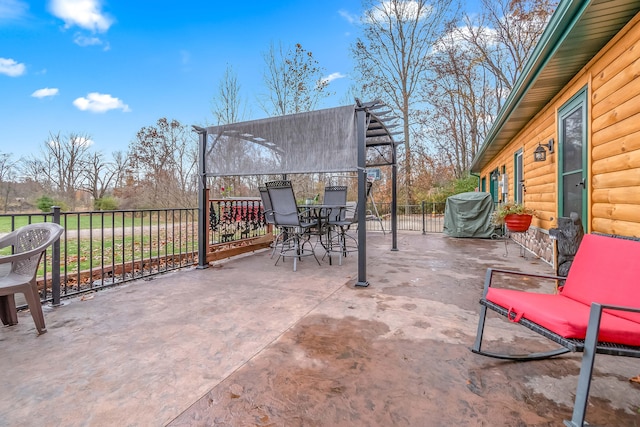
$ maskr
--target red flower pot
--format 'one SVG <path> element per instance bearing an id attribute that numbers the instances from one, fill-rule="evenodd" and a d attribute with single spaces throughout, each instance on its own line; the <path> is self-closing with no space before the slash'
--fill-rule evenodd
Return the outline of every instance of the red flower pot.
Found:
<path id="1" fill-rule="evenodd" d="M 509 231 L 516 232 L 522 232 L 527 231 L 531 223 L 532 219 L 532 215 L 528 214 L 510 214 L 505 217 L 505 223 Z"/>

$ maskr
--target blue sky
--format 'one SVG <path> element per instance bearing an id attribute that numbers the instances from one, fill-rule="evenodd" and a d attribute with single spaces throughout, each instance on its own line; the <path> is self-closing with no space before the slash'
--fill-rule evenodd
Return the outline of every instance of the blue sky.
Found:
<path id="1" fill-rule="evenodd" d="M 324 100 L 321 108 L 348 104 L 346 93 L 352 82 L 349 77 L 353 64 L 349 57 L 349 48 L 357 34 L 357 17 L 361 12 L 361 0 L 338 0 L 218 1 L 210 0 L 154 1 L 48 0 L 42 1 L 0 0 L 0 152 L 12 153 L 16 158 L 38 152 L 51 133 L 89 135 L 96 149 L 108 156 L 115 150 L 126 150 L 140 128 L 152 125 L 161 117 L 178 120 L 184 124 L 214 124 L 211 103 L 227 65 L 231 65 L 238 77 L 242 95 L 250 107 L 249 119 L 264 117 L 264 113 L 256 103 L 257 96 L 265 93 L 263 82 L 264 56 L 272 42 L 287 47 L 299 43 L 314 55 L 327 74 L 335 77 L 329 89 L 336 94 Z"/>
<path id="2" fill-rule="evenodd" d="M 138 1 L 52 0 L 42 1 L 0 0 L 0 151 L 18 157 L 37 152 L 51 132 L 66 135 L 71 132 L 89 135 L 98 149 L 108 156 L 115 150 L 126 150 L 139 128 L 155 124 L 159 117 L 176 118 L 184 124 L 212 124 L 211 102 L 228 63 L 237 74 L 243 96 L 251 106 L 258 94 L 265 92 L 263 84 L 264 55 L 272 42 L 288 46 L 299 43 L 318 60 L 327 73 L 342 76 L 331 83 L 331 90 L 337 94 L 324 101 L 323 107 L 345 104 L 345 93 L 350 83 L 348 76 L 352 66 L 348 53 L 356 29 L 350 17 L 360 14 L 360 1 L 328 0 L 228 1 L 194 0 L 142 2 Z M 255 104 L 248 119 L 264 117 L 265 113 Z"/>

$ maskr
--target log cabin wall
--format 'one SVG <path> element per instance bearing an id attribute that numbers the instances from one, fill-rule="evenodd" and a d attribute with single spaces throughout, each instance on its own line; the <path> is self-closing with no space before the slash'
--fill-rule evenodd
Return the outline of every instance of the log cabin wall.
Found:
<path id="1" fill-rule="evenodd" d="M 587 91 L 588 101 L 587 111 L 588 195 L 588 218 L 585 231 L 634 237 L 640 237 L 640 14 L 638 14 L 558 93 L 546 107 L 538 113 L 506 147 L 483 168 L 481 174 L 489 183 L 491 171 L 505 169 L 509 177 L 507 201 L 513 201 L 515 193 L 514 156 L 521 149 L 523 153 L 523 172 L 525 188 L 524 204 L 536 211 L 530 230 L 526 235 L 516 236 L 518 241 L 544 260 L 553 264 L 553 241 L 548 238 L 548 230 L 556 226 L 556 219 L 558 212 L 558 170 L 557 166 L 558 148 L 543 162 L 534 162 L 533 153 L 539 143 L 545 143 L 550 139 L 558 141 L 558 110 L 584 87 Z"/>
<path id="2" fill-rule="evenodd" d="M 607 47 L 592 68 L 590 169 L 591 173 L 590 212 L 590 232 L 594 232 L 633 237 L 640 237 L 640 15 L 639 13 Z"/>

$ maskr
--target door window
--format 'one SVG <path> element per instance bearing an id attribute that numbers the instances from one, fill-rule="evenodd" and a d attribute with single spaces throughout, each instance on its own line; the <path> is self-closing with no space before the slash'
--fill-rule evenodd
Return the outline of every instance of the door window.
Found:
<path id="1" fill-rule="evenodd" d="M 524 199 L 524 188 L 523 165 L 523 154 L 521 149 L 515 154 L 514 165 L 514 185 L 515 193 L 514 198 L 516 203 L 523 203 Z"/>
<path id="2" fill-rule="evenodd" d="M 559 193 L 560 197 L 559 210 L 559 215 L 563 217 L 569 217 L 571 212 L 576 212 L 582 220 L 584 226 L 586 222 L 586 208 L 587 196 L 586 189 L 587 185 L 586 180 L 586 150 L 587 124 L 586 115 L 587 105 L 586 90 L 585 88 L 559 110 L 559 128 L 558 132 L 559 140 Z"/>

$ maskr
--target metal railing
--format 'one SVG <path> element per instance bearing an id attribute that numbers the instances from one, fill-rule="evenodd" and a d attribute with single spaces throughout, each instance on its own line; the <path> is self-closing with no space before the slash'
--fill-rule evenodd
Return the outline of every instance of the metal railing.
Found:
<path id="1" fill-rule="evenodd" d="M 233 241 L 263 236 L 269 231 L 264 216 L 264 210 L 260 198 L 248 198 L 246 199 L 209 199 L 209 243 L 211 244 L 232 242 Z"/>
<path id="2" fill-rule="evenodd" d="M 61 238 L 53 247 L 48 249 L 40 265 L 38 282 L 42 301 L 59 305 L 61 297 L 67 297 L 198 264 L 198 238 L 197 208 L 69 212 L 63 212 L 58 208 L 53 208 L 51 213 L 41 214 L 0 214 L 0 233 L 10 232 L 24 225 L 37 222 L 55 222 L 66 228 Z M 264 222 L 264 212 L 260 199 L 212 199 L 209 203 L 209 245 L 215 246 L 267 235 L 274 231 Z M 398 231 L 443 232 L 443 221 L 444 203 L 435 204 L 424 202 L 420 204 L 398 206 Z M 367 230 L 390 232 L 390 203 L 369 204 L 367 208 Z M 5 248 L 0 255 L 8 254 Z"/>
<path id="3" fill-rule="evenodd" d="M 59 241 L 47 250 L 40 265 L 38 282 L 42 301 L 51 302 L 55 305 L 59 304 L 61 296 L 71 296 L 197 264 L 197 209 L 165 209 L 71 212 L 61 212 L 59 208 L 54 208 L 50 214 L 24 214 L 0 215 L 1 232 L 8 232 L 27 224 L 46 221 L 61 224 L 65 230 Z"/>
<path id="4" fill-rule="evenodd" d="M 443 232 L 444 224 L 444 213 L 445 203 L 433 203 L 424 201 L 419 204 L 413 205 L 397 205 L 397 229 L 400 231 L 422 231 L 423 234 L 430 233 L 439 233 Z M 388 232 L 391 228 L 391 203 L 367 203 L 367 230 L 382 231 Z"/>

